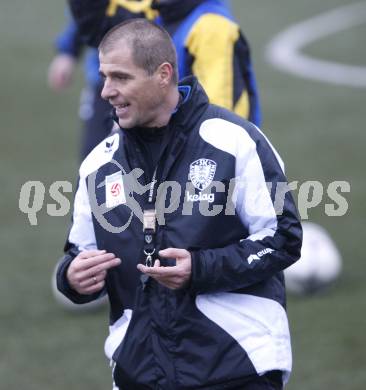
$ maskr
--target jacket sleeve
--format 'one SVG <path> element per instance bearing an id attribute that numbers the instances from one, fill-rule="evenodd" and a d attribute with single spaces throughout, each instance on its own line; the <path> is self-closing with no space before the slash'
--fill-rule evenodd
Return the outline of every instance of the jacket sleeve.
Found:
<path id="1" fill-rule="evenodd" d="M 236 162 L 236 170 L 235 187 L 230 196 L 236 213 L 240 218 L 245 228 L 248 232 L 248 236 L 223 248 L 207 249 L 192 252 L 192 270 L 191 289 L 196 293 L 226 292 L 245 288 L 269 278 L 294 263 L 300 256 L 302 237 L 302 231 L 296 206 L 287 185 L 280 158 L 263 134 L 253 125 L 248 125 L 251 129 L 251 136 L 239 126 L 235 129 L 235 138 L 230 140 L 230 132 L 225 132 L 227 151 L 235 156 Z M 210 138 L 210 134 L 206 134 L 207 141 L 215 145 L 216 140 Z"/>
<path id="2" fill-rule="evenodd" d="M 260 107 L 254 73 L 251 62 L 249 46 L 240 31 L 240 27 L 234 22 L 223 16 L 212 13 L 207 13 L 200 17 L 190 30 L 185 43 L 192 65 L 192 72 L 199 80 L 209 97 L 211 103 L 224 107 L 260 126 Z"/>
<path id="3" fill-rule="evenodd" d="M 56 276 L 57 289 L 73 302 L 79 304 L 90 302 L 104 295 L 105 291 L 103 291 L 89 295 L 82 295 L 73 290 L 69 284 L 66 276 L 69 265 L 78 254 L 84 250 L 88 250 L 97 249 L 96 241 L 92 219 L 91 207 L 90 207 L 85 177 L 80 176 L 78 188 L 75 195 L 73 217 L 72 224 L 64 250 L 65 254 L 58 264 Z"/>
<path id="4" fill-rule="evenodd" d="M 84 46 L 81 36 L 80 36 L 78 28 L 75 22 L 72 18 L 71 15 L 67 15 L 68 21 L 63 30 L 56 38 L 55 43 L 55 47 L 58 53 L 68 54 L 76 58 L 78 58 L 80 55 Z"/>
<path id="5" fill-rule="evenodd" d="M 69 0 L 70 9 L 77 24 L 80 32 L 85 42 L 90 46 L 97 47 L 101 41 L 106 32 L 114 26 L 131 18 L 146 17 L 150 19 L 155 15 L 150 6 L 151 1 L 124 0 L 120 1 L 112 0 Z"/>

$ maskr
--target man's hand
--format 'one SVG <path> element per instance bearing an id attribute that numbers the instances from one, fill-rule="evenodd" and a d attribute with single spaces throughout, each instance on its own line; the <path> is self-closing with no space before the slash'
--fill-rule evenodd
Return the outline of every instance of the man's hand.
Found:
<path id="1" fill-rule="evenodd" d="M 176 265 L 164 267 L 160 265 L 160 261 L 156 259 L 153 267 L 147 267 L 141 264 L 136 265 L 138 269 L 145 274 L 153 278 L 163 285 L 171 289 L 178 289 L 184 287 L 189 282 L 191 275 L 191 255 L 186 249 L 168 248 L 163 250 L 159 251 L 159 256 L 163 258 L 176 258 Z"/>
<path id="2" fill-rule="evenodd" d="M 88 250 L 80 253 L 70 264 L 67 271 L 67 278 L 71 287 L 80 294 L 89 295 L 100 291 L 104 286 L 108 268 L 109 269 L 118 266 L 122 261 L 112 253 L 108 253 L 104 250 Z"/>
<path id="3" fill-rule="evenodd" d="M 73 56 L 66 54 L 57 54 L 51 62 L 49 66 L 48 73 L 48 84 L 50 88 L 57 92 L 59 92 L 65 89 L 71 84 L 76 64 L 76 60 Z"/>

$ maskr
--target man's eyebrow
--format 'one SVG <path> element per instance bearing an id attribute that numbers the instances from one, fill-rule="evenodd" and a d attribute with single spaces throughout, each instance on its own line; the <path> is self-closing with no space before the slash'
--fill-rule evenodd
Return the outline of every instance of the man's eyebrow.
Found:
<path id="1" fill-rule="evenodd" d="M 112 71 L 107 74 L 111 77 L 120 77 L 131 78 L 133 77 L 129 74 L 121 71 Z M 99 73 L 101 77 L 105 78 L 107 77 L 102 70 L 99 70 Z"/>

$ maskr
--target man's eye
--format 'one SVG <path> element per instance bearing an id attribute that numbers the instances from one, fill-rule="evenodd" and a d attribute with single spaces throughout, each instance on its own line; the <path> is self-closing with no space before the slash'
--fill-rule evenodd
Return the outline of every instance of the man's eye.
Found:
<path id="1" fill-rule="evenodd" d="M 129 79 L 129 76 L 128 75 L 120 74 L 121 75 L 117 75 L 114 77 L 118 80 L 125 81 Z"/>

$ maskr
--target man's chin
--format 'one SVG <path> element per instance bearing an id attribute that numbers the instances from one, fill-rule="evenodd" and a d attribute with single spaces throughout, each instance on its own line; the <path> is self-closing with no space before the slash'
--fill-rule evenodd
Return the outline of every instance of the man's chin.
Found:
<path id="1" fill-rule="evenodd" d="M 134 127 L 132 123 L 130 121 L 124 120 L 120 118 L 119 118 L 118 122 L 120 127 L 124 129 L 128 129 Z"/>

